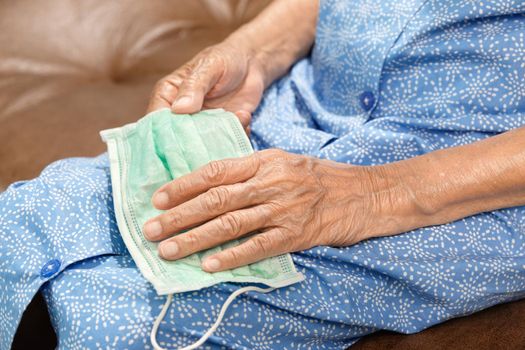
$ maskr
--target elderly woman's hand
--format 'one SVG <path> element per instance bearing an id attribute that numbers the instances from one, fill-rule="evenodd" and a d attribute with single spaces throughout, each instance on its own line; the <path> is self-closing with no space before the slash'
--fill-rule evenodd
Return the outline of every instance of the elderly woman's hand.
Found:
<path id="1" fill-rule="evenodd" d="M 205 271 L 218 271 L 244 265 L 271 256 L 305 249 L 319 245 L 347 246 L 368 238 L 401 233 L 415 228 L 446 223 L 478 213 L 506 207 L 525 205 L 525 183 L 523 173 L 525 166 L 525 126 L 475 143 L 432 152 L 413 158 L 378 166 L 360 167 L 273 150 L 261 151 L 247 157 L 213 162 L 192 173 L 166 184 L 155 193 L 153 200 L 155 207 L 168 211 L 144 224 L 144 232 L 149 240 L 165 240 L 159 244 L 160 255 L 167 259 L 176 259 L 258 231 L 244 243 L 210 256 L 203 262 Z"/>
<path id="2" fill-rule="evenodd" d="M 221 43 L 203 50 L 187 63 L 159 81 L 153 91 L 148 108 L 149 112 L 162 108 L 170 108 L 176 113 L 194 113 L 204 108 L 222 108 L 237 114 L 243 126 L 247 129 L 253 112 L 260 102 L 264 88 L 286 72 L 292 64 L 309 51 L 314 39 L 318 7 L 318 2 L 309 0 L 287 0 L 273 2 L 253 20 L 239 28 Z"/>
<path id="3" fill-rule="evenodd" d="M 220 107 L 236 113 L 245 130 L 250 122 L 251 114 L 260 102 L 265 85 L 262 68 L 251 50 L 239 40 L 234 42 L 230 40 L 208 48 L 202 51 L 187 63 L 169 75 L 160 80 L 154 89 L 147 111 L 151 111 L 167 107 L 178 113 L 193 113 L 198 111 L 202 108 L 216 108 Z"/>
<path id="4" fill-rule="evenodd" d="M 279 254 L 307 249 L 319 245 L 347 246 L 379 233 L 397 233 L 401 229 L 400 222 L 410 220 L 409 212 L 404 210 L 407 196 L 402 188 L 394 186 L 389 179 L 396 178 L 383 172 L 382 167 L 359 167 L 292 154 L 277 150 L 260 151 L 248 157 L 213 162 L 160 188 L 153 197 L 153 202 L 156 207 L 167 211 L 145 223 L 144 232 L 148 239 L 157 241 L 163 240 L 159 245 L 159 253 L 164 259 L 174 260 L 227 242 L 255 232 L 246 242 L 208 257 L 203 263 L 203 269 L 211 272 L 234 268 Z"/>

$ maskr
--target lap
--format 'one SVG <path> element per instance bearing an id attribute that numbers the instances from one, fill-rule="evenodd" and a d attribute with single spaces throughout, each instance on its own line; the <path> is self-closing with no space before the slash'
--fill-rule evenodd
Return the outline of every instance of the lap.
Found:
<path id="1" fill-rule="evenodd" d="M 266 294 L 251 293 L 238 298 L 230 308 L 218 330 L 206 344 L 211 348 L 231 347 L 242 348 L 346 348 L 361 336 L 378 329 L 388 329 L 408 333 L 415 332 L 452 317 L 471 313 L 497 303 L 523 297 L 525 288 L 525 217 L 523 208 L 511 208 L 466 218 L 449 224 L 415 230 L 401 235 L 371 240 L 346 248 L 320 247 L 292 254 L 297 267 L 306 277 L 306 281 Z M 78 256 L 44 285 L 43 289 L 60 344 L 65 348 L 118 347 L 141 348 L 148 346 L 150 329 L 166 298 L 158 295 L 141 275 L 116 234 L 106 160 L 102 158 L 55 165 L 31 185 L 34 195 L 32 205 L 42 208 L 24 210 L 24 214 L 3 210 L 0 222 L 9 223 L 10 241 L 24 239 L 24 228 L 28 220 L 38 223 L 35 241 L 28 245 L 5 245 L 2 252 L 4 257 L 13 252 L 8 249 L 24 249 L 28 260 L 39 241 L 50 255 L 62 250 L 77 249 Z M 176 294 L 157 337 L 163 346 L 182 346 L 194 342 L 215 321 L 218 311 L 227 297 L 239 285 L 221 284 L 200 291 Z M 1 198 L 6 207 L 13 207 L 28 202 L 22 187 Z M 84 233 L 93 237 L 102 237 L 101 241 L 92 240 L 82 246 L 68 244 L 84 237 L 78 235 L 80 223 L 86 225 L 92 222 L 100 223 Z M 19 270 L 30 269 L 39 264 L 28 263 Z M 16 287 L 8 298 L 17 298 Z M 67 200 L 57 201 L 57 196 L 67 196 Z M 75 220 L 63 221 L 75 213 Z"/>

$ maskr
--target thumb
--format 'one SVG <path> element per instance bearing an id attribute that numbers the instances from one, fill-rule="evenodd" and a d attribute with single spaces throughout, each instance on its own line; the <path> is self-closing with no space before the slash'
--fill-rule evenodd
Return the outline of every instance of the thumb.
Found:
<path id="1" fill-rule="evenodd" d="M 202 109 L 205 96 L 215 85 L 221 76 L 222 74 L 222 67 L 217 60 L 204 58 L 203 60 L 199 61 L 186 77 L 179 87 L 176 98 L 172 105 L 172 111 L 176 113 L 195 113 Z"/>

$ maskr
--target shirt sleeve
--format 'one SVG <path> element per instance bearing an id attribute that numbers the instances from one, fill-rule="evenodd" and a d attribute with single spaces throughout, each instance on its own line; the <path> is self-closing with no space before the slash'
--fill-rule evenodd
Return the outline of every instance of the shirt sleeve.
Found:
<path id="1" fill-rule="evenodd" d="M 0 349 L 9 349 L 24 310 L 43 284 L 60 274 L 68 265 L 92 257 L 108 254 L 120 254 L 125 252 L 114 218 L 111 192 L 106 156 L 89 159 L 72 159 L 56 162 L 45 169 L 39 177 L 33 180 L 14 183 L 4 192 L 0 194 Z"/>

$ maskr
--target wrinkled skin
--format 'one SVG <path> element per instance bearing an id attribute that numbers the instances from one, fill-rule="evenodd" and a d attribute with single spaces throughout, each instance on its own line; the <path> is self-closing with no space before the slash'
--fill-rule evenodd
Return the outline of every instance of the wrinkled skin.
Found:
<path id="1" fill-rule="evenodd" d="M 273 2 L 253 20 L 239 28 L 221 43 L 205 49 L 184 65 L 159 81 L 153 91 L 148 109 L 149 112 L 162 108 L 171 108 L 176 113 L 195 113 L 202 109 L 222 108 L 236 114 L 247 132 L 252 114 L 261 100 L 264 89 L 276 79 L 286 73 L 293 63 L 308 53 L 314 41 L 319 1 L 305 0 L 287 0 Z"/>
<path id="2" fill-rule="evenodd" d="M 212 272 L 233 268 L 283 253 L 307 249 L 318 245 L 347 246 L 369 238 L 397 234 L 421 227 L 446 223 L 478 213 L 503 208 L 525 205 L 525 126 L 475 143 L 441 150 L 398 162 L 377 166 L 354 166 L 273 150 L 261 151 L 247 157 L 216 161 L 161 187 L 152 198 L 153 205 L 166 212 L 144 224 L 144 233 L 148 239 L 161 242 L 159 246 L 160 255 L 171 261 L 245 235 L 255 231 L 260 231 L 242 244 L 207 257 L 203 262 L 203 269 Z"/>
<path id="3" fill-rule="evenodd" d="M 144 231 L 149 240 L 164 240 L 159 245 L 160 255 L 166 259 L 174 260 L 236 239 L 255 231 L 260 231 L 241 245 L 221 252 L 206 260 L 203 269 L 210 271 L 228 269 L 248 264 L 270 256 L 306 249 L 318 245 L 347 246 L 368 237 L 368 231 L 374 224 L 371 219 L 378 220 L 379 215 L 372 214 L 375 208 L 384 208 L 388 201 L 379 205 L 375 202 L 381 196 L 373 196 L 374 190 L 367 167 L 358 167 L 292 154 L 277 150 L 265 150 L 247 157 L 213 162 L 160 188 L 152 199 L 157 208 L 167 210 L 162 215 L 146 223 Z M 204 224 L 181 234 L 174 234 L 203 223 Z"/>
<path id="4" fill-rule="evenodd" d="M 182 114 L 195 112 L 201 109 L 218 108 L 223 108 L 236 114 L 244 128 L 248 132 L 251 114 L 255 110 L 261 99 L 264 88 L 264 83 L 262 69 L 246 50 L 239 46 L 224 42 L 208 48 L 196 55 L 193 59 L 169 75 L 160 80 L 155 87 L 149 104 L 148 111 L 152 111 L 162 108 L 171 108 L 174 112 Z"/>

